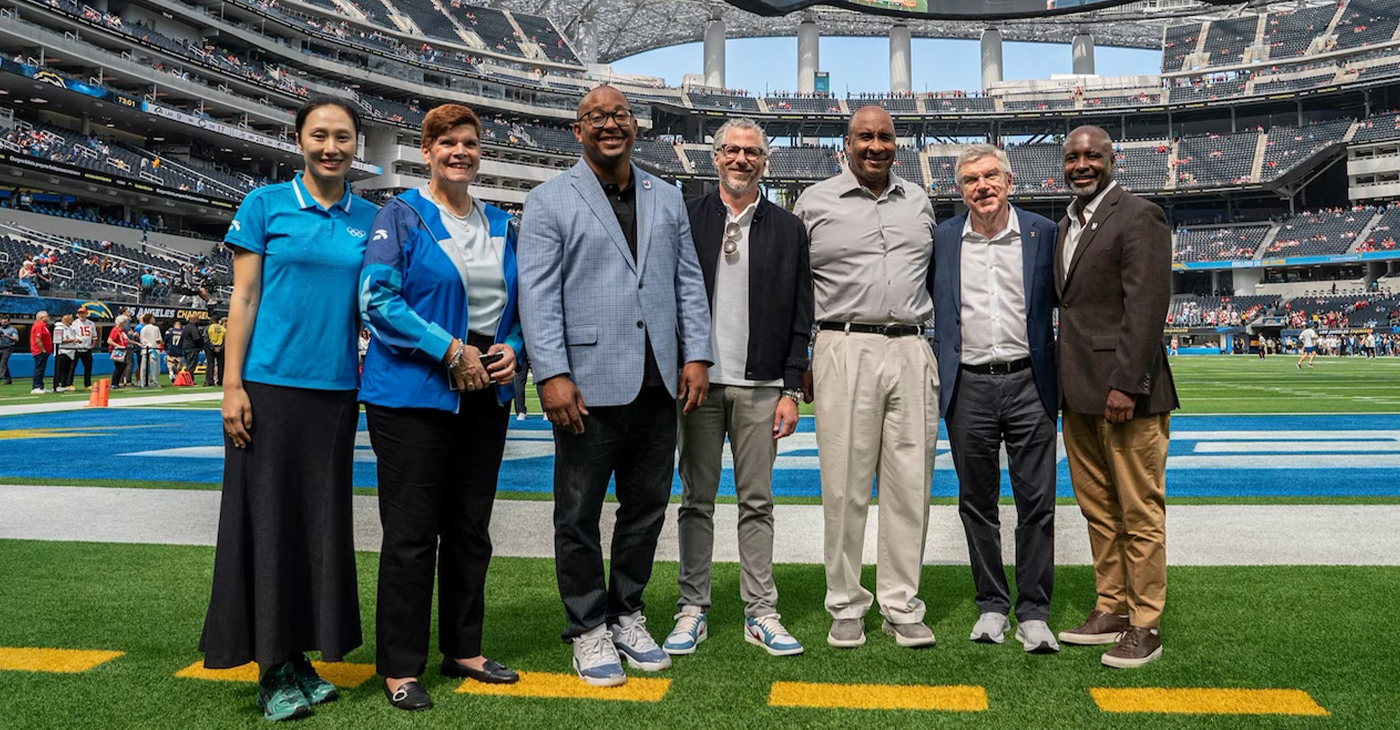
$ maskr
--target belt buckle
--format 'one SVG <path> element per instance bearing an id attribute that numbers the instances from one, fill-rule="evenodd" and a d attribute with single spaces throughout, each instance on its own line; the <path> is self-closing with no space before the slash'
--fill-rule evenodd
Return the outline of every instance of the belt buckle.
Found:
<path id="1" fill-rule="evenodd" d="M 1003 375 L 1010 374 L 1011 370 L 1011 363 L 995 363 L 988 363 L 988 373 L 995 375 Z"/>

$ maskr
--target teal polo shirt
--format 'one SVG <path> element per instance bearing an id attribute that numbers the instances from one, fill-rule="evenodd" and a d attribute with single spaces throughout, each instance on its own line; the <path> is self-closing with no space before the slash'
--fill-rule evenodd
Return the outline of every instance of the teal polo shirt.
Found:
<path id="1" fill-rule="evenodd" d="M 289 182 L 264 186 L 248 194 L 238 209 L 224 242 L 262 257 L 261 294 L 242 376 L 249 382 L 321 390 L 355 390 L 358 386 L 358 281 L 369 231 L 378 207 L 351 193 L 348 183 L 342 199 L 325 209 L 307 191 L 299 174 Z"/>

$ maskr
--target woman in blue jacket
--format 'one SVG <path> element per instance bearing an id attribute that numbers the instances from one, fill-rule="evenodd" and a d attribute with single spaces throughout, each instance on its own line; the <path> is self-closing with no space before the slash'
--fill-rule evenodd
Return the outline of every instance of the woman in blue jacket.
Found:
<path id="1" fill-rule="evenodd" d="M 360 399 L 365 404 L 372 445 L 378 458 L 379 500 L 383 537 L 379 571 L 376 625 L 377 665 L 390 704 L 404 710 L 428 710 L 432 702 L 417 680 L 426 668 L 434 567 L 440 539 L 439 626 L 442 674 L 492 683 L 517 682 L 517 673 L 481 656 L 484 581 L 492 550 L 489 523 L 505 441 L 512 384 L 521 337 L 516 308 L 516 222 L 502 210 L 471 198 L 468 188 L 480 165 L 480 121 L 468 107 L 447 103 L 426 114 L 422 127 L 422 152 L 431 174 L 424 188 L 407 191 L 387 203 L 374 221 L 360 280 L 360 308 L 372 335 L 362 373 Z"/>

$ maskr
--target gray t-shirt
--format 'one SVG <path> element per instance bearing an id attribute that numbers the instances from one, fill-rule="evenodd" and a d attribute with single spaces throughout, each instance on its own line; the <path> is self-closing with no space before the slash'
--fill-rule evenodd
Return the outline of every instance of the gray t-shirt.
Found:
<path id="1" fill-rule="evenodd" d="M 18 333 L 16 328 L 12 326 L 0 327 L 0 351 L 8 351 L 18 344 Z"/>

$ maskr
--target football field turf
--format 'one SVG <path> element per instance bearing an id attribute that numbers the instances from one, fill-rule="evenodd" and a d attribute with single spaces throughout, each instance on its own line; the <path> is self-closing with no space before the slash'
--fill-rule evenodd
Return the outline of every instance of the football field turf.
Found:
<path id="1" fill-rule="evenodd" d="M 424 680 L 437 705 L 430 714 L 410 715 L 389 709 L 372 674 L 375 553 L 358 555 L 365 645 L 327 673 L 346 683 L 344 697 L 298 727 L 475 727 L 802 728 L 836 726 L 1035 728 L 1400 728 L 1400 639 L 1388 627 L 1388 610 L 1400 600 L 1400 567 L 1367 565 L 1179 566 L 1170 569 L 1163 661 L 1127 673 L 1099 666 L 1100 648 L 1066 648 L 1057 656 L 1026 656 L 1011 636 L 1003 646 L 974 645 L 966 637 L 976 613 L 967 565 L 926 565 L 922 591 L 939 645 L 921 652 L 899 649 L 880 632 L 877 611 L 867 616 L 867 647 L 842 652 L 825 646 L 824 577 L 818 564 L 785 564 L 775 568 L 784 622 L 808 649 L 801 658 L 771 658 L 742 640 L 737 565 L 716 564 L 710 640 L 660 675 L 634 672 L 628 690 L 597 698 L 573 696 L 581 685 L 569 673 L 568 650 L 557 638 L 563 622 L 550 559 L 499 557 L 492 562 L 487 600 L 486 654 L 528 674 L 518 689 L 534 696 L 490 696 L 454 692 L 459 683 L 437 676 L 435 650 Z M 269 727 L 257 714 L 251 684 L 201 673 L 195 647 L 208 595 L 213 550 L 209 547 L 0 540 L 0 728 L 182 728 Z M 1303 511 L 1315 503 L 1392 504 L 1400 500 L 1400 360 L 1319 359 L 1315 369 L 1295 370 L 1292 358 L 1189 357 L 1173 360 L 1183 408 L 1174 419 L 1167 494 L 1174 503 L 1275 503 Z M 34 396 L 18 384 L 0 390 L 0 483 L 217 489 L 221 458 L 217 400 L 91 410 L 22 413 L 87 400 L 84 393 Z M 535 416 L 512 425 L 502 477 L 503 498 L 548 499 L 552 450 L 546 424 Z M 781 502 L 816 501 L 815 445 L 809 418 L 785 445 L 773 483 Z M 1059 565 L 1050 624 L 1056 630 L 1076 625 L 1094 598 L 1091 569 L 1081 565 Z M 647 593 L 649 625 L 657 639 L 669 629 L 676 596 L 674 562 L 659 562 Z M 934 503 L 949 505 L 957 491 L 943 445 L 932 489 Z M 363 432 L 355 466 L 359 494 L 373 495 L 374 461 Z M 212 391 L 168 388 L 116 393 L 113 401 Z M 1060 473 L 1061 503 L 1073 503 L 1067 479 Z M 1365 541 L 1367 536 L 1338 530 L 1336 541 Z M 24 519 L 0 506 L 0 538 L 6 520 Z"/>

